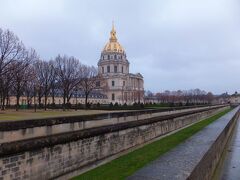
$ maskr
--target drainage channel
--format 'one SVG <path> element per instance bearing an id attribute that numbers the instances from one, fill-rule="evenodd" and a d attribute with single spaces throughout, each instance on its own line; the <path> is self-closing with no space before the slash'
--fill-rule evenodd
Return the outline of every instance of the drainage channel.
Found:
<path id="1" fill-rule="evenodd" d="M 240 118 L 239 118 L 236 124 L 236 126 L 231 139 L 229 142 L 225 152 L 223 155 L 222 161 L 219 166 L 213 179 L 215 180 L 219 179 L 220 180 L 239 180 L 240 178 L 240 122 Z"/>

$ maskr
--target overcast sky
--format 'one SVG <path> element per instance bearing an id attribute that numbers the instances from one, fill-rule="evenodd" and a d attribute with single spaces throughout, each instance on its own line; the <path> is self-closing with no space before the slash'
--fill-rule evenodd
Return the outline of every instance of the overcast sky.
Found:
<path id="1" fill-rule="evenodd" d="M 217 93 L 240 91 L 240 0 L 150 0 L 121 0 L 116 1 L 112 0 L 0 0 L 0 27 L 4 29 L 9 29 L 15 33 L 24 43 L 28 47 L 32 47 L 36 49 L 41 58 L 48 60 L 55 57 L 58 53 L 74 56 L 84 63 L 90 65 L 97 65 L 101 51 L 108 40 L 112 22 L 114 19 L 118 39 L 121 44 L 125 48 L 130 65 L 130 72 L 135 73 L 140 72 L 144 77 L 145 85 L 145 89 L 155 92 L 162 91 L 167 89 L 171 90 L 199 88 Z"/>

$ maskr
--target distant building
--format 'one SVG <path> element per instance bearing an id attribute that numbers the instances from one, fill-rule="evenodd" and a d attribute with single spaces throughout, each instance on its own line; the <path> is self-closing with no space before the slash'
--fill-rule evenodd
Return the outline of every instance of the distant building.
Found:
<path id="1" fill-rule="evenodd" d="M 119 43 L 116 36 L 116 32 L 113 25 L 112 29 L 110 33 L 110 37 L 109 41 L 105 46 L 101 53 L 100 59 L 98 63 L 98 69 L 99 75 L 101 75 L 104 81 L 106 87 L 103 93 L 107 95 L 109 102 L 122 104 L 126 103 L 127 104 L 133 104 L 134 102 L 139 103 L 137 102 L 144 103 L 144 83 L 143 76 L 139 73 L 135 74 L 129 73 L 129 62 L 123 47 Z"/>
<path id="2" fill-rule="evenodd" d="M 88 102 L 94 104 L 108 104 L 112 102 L 113 104 L 117 103 L 122 104 L 132 104 L 136 102 L 144 103 L 144 85 L 143 76 L 139 73 L 135 74 L 129 73 L 129 62 L 127 58 L 126 54 L 123 48 L 117 40 L 116 36 L 116 32 L 113 25 L 110 35 L 109 42 L 105 46 L 101 54 L 100 59 L 98 63 L 98 73 L 101 77 L 104 88 L 99 87 L 90 93 L 89 97 Z M 78 90 L 78 92 L 74 92 L 68 103 L 75 104 L 85 104 L 85 95 L 82 90 Z M 57 105 L 63 104 L 63 93 L 56 89 L 56 94 L 54 98 L 54 103 L 50 94 L 47 99 L 47 104 L 55 103 Z M 20 105 L 33 104 L 38 104 L 38 98 L 28 97 L 24 95 L 20 97 Z M 6 105 L 16 105 L 16 96 L 10 95 L 6 100 Z M 44 104 L 44 98 L 41 98 L 41 103 Z"/>
<path id="3" fill-rule="evenodd" d="M 107 104 L 109 103 L 106 95 L 101 93 L 97 91 L 93 91 L 89 94 L 88 103 L 95 104 Z M 85 95 L 83 91 L 77 91 L 76 93 L 74 92 L 69 102 L 73 105 L 78 104 L 84 104 L 85 102 Z M 61 92 L 57 90 L 54 98 L 54 102 L 51 96 L 48 96 L 47 100 L 47 104 L 49 105 L 53 103 L 55 103 L 57 105 L 62 105 L 63 103 L 63 96 Z M 24 95 L 22 96 L 21 96 L 19 101 L 20 105 L 25 105 L 29 104 L 32 105 L 36 103 L 37 105 L 38 103 L 38 97 L 35 97 L 35 101 L 33 96 L 29 97 L 28 97 Z M 16 96 L 12 96 L 11 94 L 6 100 L 6 105 L 16 105 Z M 45 102 L 44 98 L 45 97 L 41 98 L 41 104 L 44 104 Z"/>
<path id="4" fill-rule="evenodd" d="M 240 94 L 239 94 L 236 92 L 229 97 L 229 102 L 233 104 L 240 104 Z"/>

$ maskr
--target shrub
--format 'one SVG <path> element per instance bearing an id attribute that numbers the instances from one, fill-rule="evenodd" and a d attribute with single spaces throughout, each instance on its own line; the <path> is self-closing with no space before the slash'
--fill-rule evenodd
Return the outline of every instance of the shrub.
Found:
<path id="1" fill-rule="evenodd" d="M 134 106 L 138 106 L 138 103 L 134 102 L 133 105 Z"/>
<path id="2" fill-rule="evenodd" d="M 70 109 L 72 105 L 71 104 L 70 102 L 69 102 L 65 104 L 65 107 L 68 109 Z"/>

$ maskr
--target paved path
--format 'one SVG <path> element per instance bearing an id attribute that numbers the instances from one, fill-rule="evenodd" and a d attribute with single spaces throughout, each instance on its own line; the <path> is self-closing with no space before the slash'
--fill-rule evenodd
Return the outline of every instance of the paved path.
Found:
<path id="1" fill-rule="evenodd" d="M 199 132 L 194 135 L 185 141 L 162 156 L 141 169 L 131 176 L 126 179 L 130 180 L 184 180 L 188 177 L 195 167 L 212 145 L 213 143 L 223 130 L 234 115 L 237 112 L 238 108 L 236 108 L 220 118 L 216 121 L 212 123 Z"/>
<path id="2" fill-rule="evenodd" d="M 240 117 L 238 120 L 237 126 L 234 133 L 228 149 L 227 148 L 227 153 L 224 162 L 223 167 L 221 171 L 220 179 L 223 180 L 240 180 Z"/>

